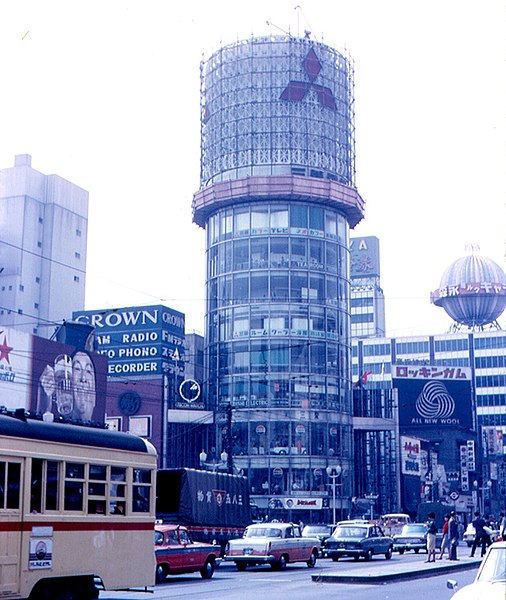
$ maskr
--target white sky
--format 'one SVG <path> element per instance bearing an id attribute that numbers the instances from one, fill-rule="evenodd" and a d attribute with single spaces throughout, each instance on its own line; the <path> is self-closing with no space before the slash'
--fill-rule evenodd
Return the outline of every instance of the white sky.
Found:
<path id="1" fill-rule="evenodd" d="M 430 305 L 429 293 L 438 287 L 442 273 L 452 261 L 464 255 L 466 244 L 475 243 L 504 269 L 506 217 L 506 145 L 505 8 L 502 0 L 314 0 L 297 2 L 293 0 L 189 0 L 180 3 L 167 0 L 1 0 L 0 11 L 1 94 L 0 99 L 0 168 L 13 166 L 14 154 L 32 154 L 32 166 L 43 173 L 56 173 L 90 192 L 86 309 L 162 303 L 185 313 L 187 330 L 204 331 L 204 233 L 191 222 L 191 200 L 199 185 L 200 145 L 199 112 L 200 60 L 223 44 L 255 34 L 312 31 L 313 37 L 339 49 L 347 47 L 355 61 L 357 188 L 366 202 L 366 219 L 351 232 L 353 237 L 375 235 L 380 239 L 382 283 L 387 303 L 387 335 L 403 336 L 446 332 L 451 322 L 442 309 Z"/>

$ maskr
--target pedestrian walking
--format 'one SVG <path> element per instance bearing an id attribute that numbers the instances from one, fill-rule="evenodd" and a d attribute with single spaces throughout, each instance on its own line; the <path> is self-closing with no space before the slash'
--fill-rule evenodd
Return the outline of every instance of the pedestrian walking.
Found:
<path id="1" fill-rule="evenodd" d="M 428 520 L 426 524 L 427 532 L 427 559 L 425 562 L 429 563 L 431 562 L 435 562 L 436 558 L 435 556 L 436 552 L 436 541 L 437 527 L 435 523 L 435 513 L 431 511 L 428 515 Z"/>
<path id="2" fill-rule="evenodd" d="M 483 529 L 483 534 L 485 538 L 485 548 L 491 545 L 492 541 L 492 537 L 493 531 L 496 528 L 494 524 L 494 519 L 493 515 L 489 517 L 489 515 L 484 515 L 485 525 Z"/>
<path id="3" fill-rule="evenodd" d="M 455 511 L 450 512 L 450 518 L 448 524 L 448 530 L 450 542 L 450 551 L 449 560 L 455 561 L 459 560 L 457 557 L 457 549 L 459 538 L 458 527 L 458 523 Z"/>
<path id="4" fill-rule="evenodd" d="M 484 528 L 486 526 L 486 522 L 481 515 L 479 511 L 475 511 L 473 520 L 472 524 L 475 530 L 475 535 L 472 546 L 471 551 L 470 557 L 474 557 L 475 552 L 477 547 L 481 544 L 481 557 L 486 553 L 487 541 L 487 537 L 485 533 Z"/>
<path id="5" fill-rule="evenodd" d="M 500 537 L 502 541 L 506 541 L 506 517 L 504 512 L 500 512 L 499 517 L 499 537 Z"/>
<path id="6" fill-rule="evenodd" d="M 442 530 L 442 537 L 440 551 L 440 555 L 437 560 L 442 560 L 446 551 L 444 550 L 448 550 L 448 559 L 450 556 L 450 548 L 449 531 L 448 533 L 450 515 L 446 514 L 444 517 L 444 522 Z"/>

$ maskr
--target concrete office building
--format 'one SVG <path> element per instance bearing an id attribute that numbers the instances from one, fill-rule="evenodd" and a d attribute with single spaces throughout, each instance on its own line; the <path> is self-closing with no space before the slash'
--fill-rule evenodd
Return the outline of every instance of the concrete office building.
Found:
<path id="1" fill-rule="evenodd" d="M 463 331 L 434 335 L 393 338 L 377 338 L 353 340 L 353 375 L 357 381 L 366 372 L 366 389 L 369 394 L 388 393 L 392 388 L 396 388 L 400 434 L 401 475 L 409 475 L 402 456 L 406 438 L 410 447 L 417 446 L 412 440 L 422 440 L 417 451 L 412 451 L 408 462 L 418 467 L 418 482 L 412 482 L 411 501 L 408 489 L 404 488 L 402 502 L 406 510 L 415 510 L 416 503 L 424 499 L 445 499 L 453 492 L 458 498 L 458 508 L 461 513 L 469 514 L 479 506 L 486 506 L 492 512 L 499 510 L 506 494 L 506 418 L 506 332 L 498 329 L 483 331 Z M 491 482 L 485 496 L 478 501 L 476 492 L 483 489 L 487 481 Z M 427 485 L 425 491 L 420 484 L 420 477 Z M 427 394 L 427 386 L 432 384 L 433 388 Z"/>
<path id="2" fill-rule="evenodd" d="M 250 480 L 252 494 L 261 511 L 281 517 L 300 518 L 306 521 L 332 518 L 331 509 L 336 508 L 339 516 L 347 512 L 353 488 L 352 439 L 350 287 L 350 230 L 363 218 L 364 204 L 355 186 L 353 67 L 347 56 L 310 38 L 300 39 L 288 36 L 250 38 L 221 48 L 201 65 L 201 182 L 193 202 L 193 221 L 207 230 L 206 325 L 207 400 L 210 408 L 217 411 L 217 451 L 232 450 L 234 469 L 241 469 Z"/>
<path id="3" fill-rule="evenodd" d="M 77 323 L 90 326 L 93 330 L 97 353 L 107 356 L 107 396 L 105 408 L 106 422 L 111 429 L 131 432 L 150 440 L 157 449 L 160 467 L 199 467 L 199 457 L 203 444 L 207 444 L 207 436 L 212 420 L 212 413 L 205 411 L 201 392 L 203 368 L 202 360 L 203 348 L 203 337 L 195 333 L 185 336 L 185 314 L 163 305 L 108 308 L 74 312 L 73 317 Z"/>
<path id="4" fill-rule="evenodd" d="M 381 337 L 385 335 L 385 305 L 384 294 L 380 284 L 380 264 L 379 241 L 377 237 L 370 236 L 361 238 L 351 238 L 351 326 L 352 338 Z"/>
<path id="5" fill-rule="evenodd" d="M 30 155 L 17 155 L 13 167 L 0 170 L 0 325 L 48 338 L 55 332 L 55 325 L 60 324 L 75 311 L 84 308 L 87 246 L 88 212 L 88 192 L 57 175 L 45 175 L 32 168 Z"/>

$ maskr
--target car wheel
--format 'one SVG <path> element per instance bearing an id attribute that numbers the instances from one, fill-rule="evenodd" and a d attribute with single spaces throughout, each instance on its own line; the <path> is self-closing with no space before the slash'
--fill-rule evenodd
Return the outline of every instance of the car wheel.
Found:
<path id="1" fill-rule="evenodd" d="M 279 558 L 279 560 L 272 564 L 272 568 L 276 570 L 282 570 L 286 569 L 287 563 L 286 557 L 287 556 L 283 555 Z"/>
<path id="2" fill-rule="evenodd" d="M 332 558 L 332 561 L 337 562 L 338 562 L 339 558 L 339 556 L 338 555 L 334 555 L 330 558 Z"/>
<path id="3" fill-rule="evenodd" d="M 358 561 L 360 557 L 359 555 L 354 555 L 353 557 L 354 561 Z"/>
<path id="4" fill-rule="evenodd" d="M 167 572 L 164 566 L 162 565 L 158 565 L 156 569 L 156 583 L 160 583 L 164 582 L 167 576 Z"/>
<path id="5" fill-rule="evenodd" d="M 414 549 L 415 554 L 418 554 L 420 549 L 416 548 L 417 549 Z"/>
<path id="6" fill-rule="evenodd" d="M 310 569 L 311 568 L 315 567 L 317 560 L 317 551 L 313 551 L 308 561 L 307 560 L 307 565 Z"/>
<path id="7" fill-rule="evenodd" d="M 215 568 L 215 563 L 212 559 L 208 558 L 200 571 L 201 577 L 204 579 L 209 579 L 213 576 Z"/>
<path id="8" fill-rule="evenodd" d="M 391 547 L 390 546 L 385 554 L 385 556 L 386 560 L 390 560 L 392 557 L 393 552 Z"/>
<path id="9" fill-rule="evenodd" d="M 405 550 L 404 548 L 401 548 L 398 550 L 400 555 L 404 554 Z"/>
<path id="10" fill-rule="evenodd" d="M 244 562 L 236 562 L 235 564 L 237 569 L 240 571 L 245 571 L 248 565 Z"/>
<path id="11" fill-rule="evenodd" d="M 370 561 L 372 559 L 373 553 L 372 549 L 368 549 L 368 550 L 364 556 L 364 558 L 366 561 Z"/>

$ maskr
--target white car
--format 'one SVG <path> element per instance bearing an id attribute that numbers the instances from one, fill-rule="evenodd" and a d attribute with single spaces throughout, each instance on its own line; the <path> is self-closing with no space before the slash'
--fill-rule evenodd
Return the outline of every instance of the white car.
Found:
<path id="1" fill-rule="evenodd" d="M 302 537 L 300 526 L 290 523 L 271 522 L 251 525 L 246 528 L 243 539 L 229 540 L 224 560 L 235 562 L 237 569 L 243 571 L 249 566 L 265 564 L 271 565 L 273 569 L 282 570 L 286 568 L 287 563 L 304 561 L 310 569 L 315 566 L 317 558 L 321 552 L 321 545 L 318 538 Z"/>
<path id="2" fill-rule="evenodd" d="M 506 596 L 506 542 L 496 542 L 490 546 L 482 562 L 477 575 L 473 583 L 464 587 L 453 596 L 451 600 L 504 600 Z M 456 580 L 447 580 L 447 588 L 456 590 L 458 586 Z"/>
<path id="3" fill-rule="evenodd" d="M 475 534 L 475 529 L 472 523 L 468 523 L 467 527 L 463 536 L 463 541 L 468 545 L 466 546 L 471 547 L 475 538 L 476 532 Z M 485 527 L 486 532 L 490 535 L 491 541 L 494 542 L 498 539 L 499 535 L 499 531 L 490 529 L 489 527 Z"/>

